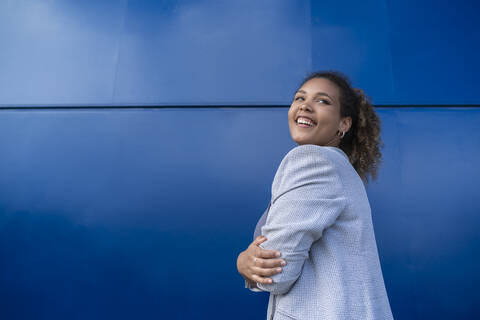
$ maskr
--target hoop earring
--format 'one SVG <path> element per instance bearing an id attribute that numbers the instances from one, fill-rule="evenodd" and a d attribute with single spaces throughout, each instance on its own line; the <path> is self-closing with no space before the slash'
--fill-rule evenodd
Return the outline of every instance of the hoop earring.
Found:
<path id="1" fill-rule="evenodd" d="M 337 130 L 337 135 L 340 136 L 340 140 L 341 139 L 345 136 L 345 132 L 341 132 L 341 135 L 339 135 L 338 134 L 340 131 L 338 131 Z"/>

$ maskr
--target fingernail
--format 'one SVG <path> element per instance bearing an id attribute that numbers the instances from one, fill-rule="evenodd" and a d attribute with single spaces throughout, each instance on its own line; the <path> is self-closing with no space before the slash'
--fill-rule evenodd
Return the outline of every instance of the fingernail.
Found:
<path id="1" fill-rule="evenodd" d="M 285 260 L 284 262 L 283 260 L 281 263 L 282 266 L 285 266 L 286 264 Z"/>
<path id="2" fill-rule="evenodd" d="M 280 257 L 281 255 L 281 253 L 280 252 L 276 252 L 276 257 Z"/>
<path id="3" fill-rule="evenodd" d="M 272 283 L 272 280 L 270 279 L 269 278 L 268 283 Z"/>
<path id="4" fill-rule="evenodd" d="M 276 268 L 277 273 L 278 272 L 281 272 L 283 270 L 280 268 Z"/>

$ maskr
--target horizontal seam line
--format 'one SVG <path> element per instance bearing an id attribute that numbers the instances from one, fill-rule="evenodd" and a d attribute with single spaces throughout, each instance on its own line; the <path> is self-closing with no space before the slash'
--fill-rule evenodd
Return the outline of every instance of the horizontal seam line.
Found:
<path id="1" fill-rule="evenodd" d="M 0 110 L 55 110 L 90 109 L 218 109 L 222 108 L 243 109 L 259 109 L 282 108 L 289 108 L 289 105 L 217 105 L 213 106 L 205 105 L 130 105 L 125 106 L 119 105 L 76 105 L 72 106 L 56 105 L 41 105 L 37 106 L 33 105 L 18 106 L 12 105 L 13 106 L 4 105 L 0 106 Z M 480 104 L 445 104 L 443 105 L 373 105 L 377 108 L 480 108 Z"/>

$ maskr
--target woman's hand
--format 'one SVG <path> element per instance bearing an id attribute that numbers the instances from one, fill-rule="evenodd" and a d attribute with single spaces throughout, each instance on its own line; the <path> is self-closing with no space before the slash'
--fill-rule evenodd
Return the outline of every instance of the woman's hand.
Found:
<path id="1" fill-rule="evenodd" d="M 239 273 L 252 285 L 256 283 L 267 284 L 272 283 L 272 279 L 267 277 L 279 273 L 282 271 L 281 267 L 286 265 L 285 260 L 277 258 L 281 256 L 280 252 L 273 250 L 266 250 L 258 246 L 268 239 L 262 236 L 258 236 L 249 246 L 246 250 L 240 253 L 237 259 L 237 268 Z"/>

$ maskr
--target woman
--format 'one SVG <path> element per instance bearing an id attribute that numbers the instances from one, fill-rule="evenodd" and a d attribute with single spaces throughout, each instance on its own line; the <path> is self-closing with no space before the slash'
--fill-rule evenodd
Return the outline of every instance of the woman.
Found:
<path id="1" fill-rule="evenodd" d="M 254 291 L 270 291 L 267 319 L 383 319 L 393 319 L 391 312 L 380 265 L 371 217 L 370 207 L 362 180 L 367 183 L 369 174 L 375 180 L 381 156 L 380 121 L 373 108 L 361 90 L 353 89 L 345 76 L 336 72 L 316 72 L 307 77 L 296 93 L 288 113 L 288 120 L 291 137 L 299 145 L 286 154 L 275 175 L 270 205 L 258 223 L 254 242 L 238 256 L 237 267 L 240 274 L 245 278 L 247 287 Z"/>

